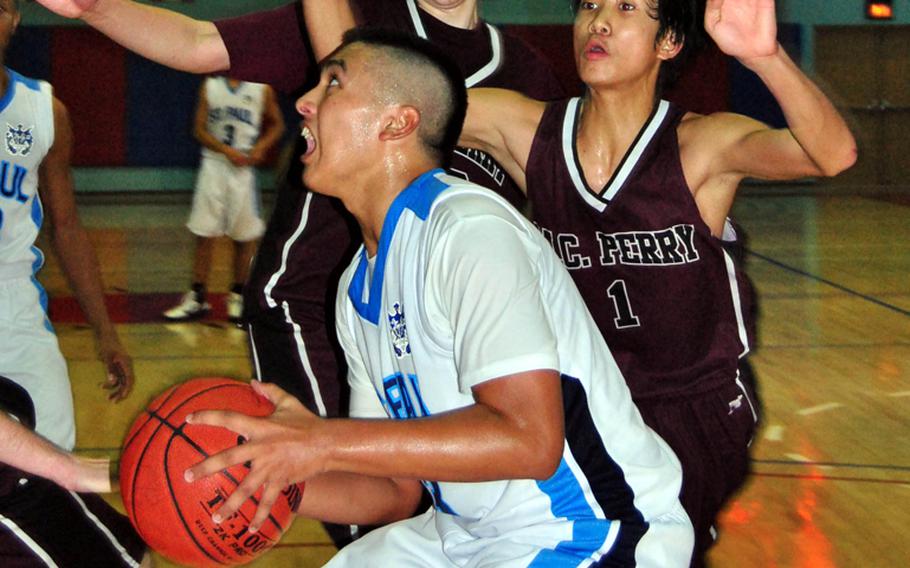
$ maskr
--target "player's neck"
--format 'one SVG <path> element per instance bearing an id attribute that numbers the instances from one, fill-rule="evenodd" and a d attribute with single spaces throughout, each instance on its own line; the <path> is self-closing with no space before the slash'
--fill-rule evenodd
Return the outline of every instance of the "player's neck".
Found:
<path id="1" fill-rule="evenodd" d="M 653 111 L 653 94 L 643 93 L 634 96 L 629 93 L 620 93 L 615 90 L 603 91 L 589 90 L 583 100 L 579 125 L 576 134 L 576 145 L 584 174 L 590 186 L 596 188 L 604 186 L 612 176 Z"/>
<path id="2" fill-rule="evenodd" d="M 368 255 L 372 257 L 376 254 L 386 216 L 392 204 L 401 192 L 420 176 L 437 166 L 425 160 L 402 161 L 400 157 L 389 157 L 389 160 L 376 160 L 377 167 L 371 172 L 361 176 L 341 197 L 343 203 L 359 224 Z"/>
<path id="3" fill-rule="evenodd" d="M 422 0 L 417 0 L 417 3 L 421 9 L 430 15 L 450 26 L 468 30 L 476 28 L 480 21 L 478 5 L 476 1 L 468 0 L 454 7 L 446 7 L 438 6 Z"/>

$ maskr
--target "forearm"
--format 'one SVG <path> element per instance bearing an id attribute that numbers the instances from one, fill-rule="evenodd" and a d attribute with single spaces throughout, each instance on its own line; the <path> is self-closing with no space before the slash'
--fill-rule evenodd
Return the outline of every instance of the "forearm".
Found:
<path id="1" fill-rule="evenodd" d="M 348 0 L 302 0 L 303 9 L 307 30 L 316 60 L 320 61 L 340 45 L 344 32 L 356 26 L 352 11 Z"/>
<path id="2" fill-rule="evenodd" d="M 272 124 L 257 140 L 251 153 L 252 154 L 259 153 L 266 154 L 280 139 L 284 132 L 283 124 Z"/>
<path id="3" fill-rule="evenodd" d="M 80 467 L 78 459 L 3 414 L 0 418 L 0 462 L 27 472 L 50 480 L 68 489 L 81 489 L 83 485 L 79 479 L 79 475 L 87 473 L 83 481 L 98 490 L 111 489 L 107 467 L 103 469 L 90 468 L 83 471 Z"/>
<path id="4" fill-rule="evenodd" d="M 197 73 L 206 73 L 227 70 L 230 65 L 228 53 L 214 25 L 210 22 L 197 20 L 169 10 L 141 4 L 128 0 L 99 0 L 92 9 L 83 13 L 82 19 L 87 23 L 124 47 L 156 62 L 175 69 Z"/>
<path id="5" fill-rule="evenodd" d="M 551 475 L 558 461 L 553 459 L 552 451 L 540 451 L 551 442 L 543 431 L 534 431 L 533 425 L 516 424 L 489 407 L 476 404 L 466 408 L 427 418 L 407 420 L 341 420 L 323 421 L 317 437 L 325 456 L 325 471 L 346 472 L 379 477 L 421 479 L 440 481 L 477 482 L 504 479 L 545 479 Z"/>
<path id="6" fill-rule="evenodd" d="M 820 174 L 831 176 L 842 171 L 854 163 L 856 158 L 856 143 L 844 119 L 824 93 L 797 67 L 780 46 L 775 54 L 742 62 L 760 77 L 776 99 L 784 114 L 789 128 L 795 139 L 818 168 Z"/>
<path id="7" fill-rule="evenodd" d="M 341 473 L 329 473 L 312 478 L 306 482 L 298 514 L 305 517 L 338 524 L 386 524 L 412 516 L 419 502 L 422 489 L 418 481 L 404 481 Z"/>
<path id="8" fill-rule="evenodd" d="M 53 244 L 65 276 L 81 307 L 90 325 L 98 338 L 117 336 L 105 306 L 103 289 L 97 257 L 84 229 L 77 221 L 71 221 L 53 229 Z"/>

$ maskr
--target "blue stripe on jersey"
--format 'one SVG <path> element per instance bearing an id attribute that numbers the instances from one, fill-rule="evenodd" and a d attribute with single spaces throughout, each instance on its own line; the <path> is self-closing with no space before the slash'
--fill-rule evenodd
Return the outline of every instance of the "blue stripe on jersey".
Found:
<path id="1" fill-rule="evenodd" d="M 552 511 L 555 516 L 573 520 L 572 540 L 562 542 L 554 549 L 542 550 L 528 567 L 577 566 L 580 562 L 593 557 L 604 544 L 613 525 L 620 522 L 598 518 L 586 499 L 578 480 L 563 458 L 557 471 L 551 478 L 538 483 L 538 487 L 550 497 Z"/>
<path id="2" fill-rule="evenodd" d="M 18 74 L 6 67 L 5 69 L 8 75 L 9 79 L 6 91 L 0 101 L 0 112 L 4 111 L 9 106 L 15 95 L 16 85 L 17 81 L 16 78 Z"/>
<path id="3" fill-rule="evenodd" d="M 421 220 L 425 220 L 437 196 L 449 186 L 435 177 L 444 171 L 440 169 L 434 169 L 419 176 L 395 198 L 388 211 L 384 220 L 377 252 L 375 268 L 367 300 L 363 301 L 363 293 L 366 285 L 368 261 L 366 249 L 362 249 L 359 263 L 348 290 L 348 294 L 356 310 L 361 317 L 378 326 L 381 304 L 381 297 L 387 254 L 399 220 L 405 209 L 413 211 Z"/>
<path id="4" fill-rule="evenodd" d="M 31 218 L 39 231 L 42 227 L 43 221 L 43 207 L 39 196 L 36 194 L 32 201 L 31 214 Z"/>
<path id="5" fill-rule="evenodd" d="M 45 315 L 44 321 L 44 325 L 47 330 L 54 333 L 53 327 L 47 315 L 48 309 L 48 296 L 46 291 L 37 279 L 36 275 L 44 263 L 44 256 L 41 250 L 32 245 L 31 249 L 36 258 L 32 265 L 32 272 L 31 281 L 38 291 L 39 297 L 39 302 Z"/>
<path id="6" fill-rule="evenodd" d="M 593 419 L 584 388 L 579 380 L 562 374 L 562 384 L 566 439 L 571 453 L 589 486 L 606 519 L 621 521 L 618 538 L 610 550 L 609 559 L 619 565 L 634 566 L 634 554 L 637 544 L 648 528 L 648 524 L 634 505 L 635 495 L 625 479 L 625 473 L 607 452 Z"/>
<path id="7" fill-rule="evenodd" d="M 19 83 L 34 91 L 40 91 L 40 84 L 38 80 L 26 77 L 7 67 L 3 67 L 8 74 L 9 80 L 6 91 L 0 101 L 0 112 L 4 111 L 9 105 L 15 96 L 16 86 Z"/>

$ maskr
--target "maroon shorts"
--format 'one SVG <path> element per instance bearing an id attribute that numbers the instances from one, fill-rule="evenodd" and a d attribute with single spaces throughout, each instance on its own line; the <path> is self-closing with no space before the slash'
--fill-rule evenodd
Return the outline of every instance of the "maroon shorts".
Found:
<path id="1" fill-rule="evenodd" d="M 752 389 L 743 381 L 737 380 L 715 390 L 697 395 L 636 402 L 644 421 L 663 438 L 674 451 L 682 464 L 683 480 L 680 499 L 694 526 L 695 538 L 692 566 L 704 566 L 706 552 L 713 544 L 716 534 L 716 518 L 730 497 L 742 487 L 750 470 L 749 446 L 756 429 L 758 408 Z"/>
<path id="2" fill-rule="evenodd" d="M 0 497 L 0 566 L 7 568 L 33 568 L 37 566 L 55 565 L 68 568 L 93 567 L 138 567 L 147 548 L 127 519 L 97 495 L 70 492 L 46 479 L 29 474 L 0 463 L 0 479 L 5 490 Z"/>
<path id="3" fill-rule="evenodd" d="M 321 327 L 315 330 L 293 329 L 282 329 L 255 322 L 248 323 L 252 362 L 256 378 L 265 382 L 276 384 L 302 402 L 312 412 L 327 417 L 337 417 L 347 412 L 347 401 L 346 368 L 340 347 L 329 338 L 329 332 Z"/>

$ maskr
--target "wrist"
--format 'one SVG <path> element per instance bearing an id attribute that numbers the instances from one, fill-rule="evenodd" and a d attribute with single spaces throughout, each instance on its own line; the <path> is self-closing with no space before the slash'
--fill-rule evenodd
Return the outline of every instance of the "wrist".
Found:
<path id="1" fill-rule="evenodd" d="M 765 54 L 749 57 L 738 58 L 739 61 L 746 67 L 757 74 L 761 74 L 772 70 L 786 59 L 785 52 L 779 43 L 774 43 L 774 49 L 770 52 Z"/>

